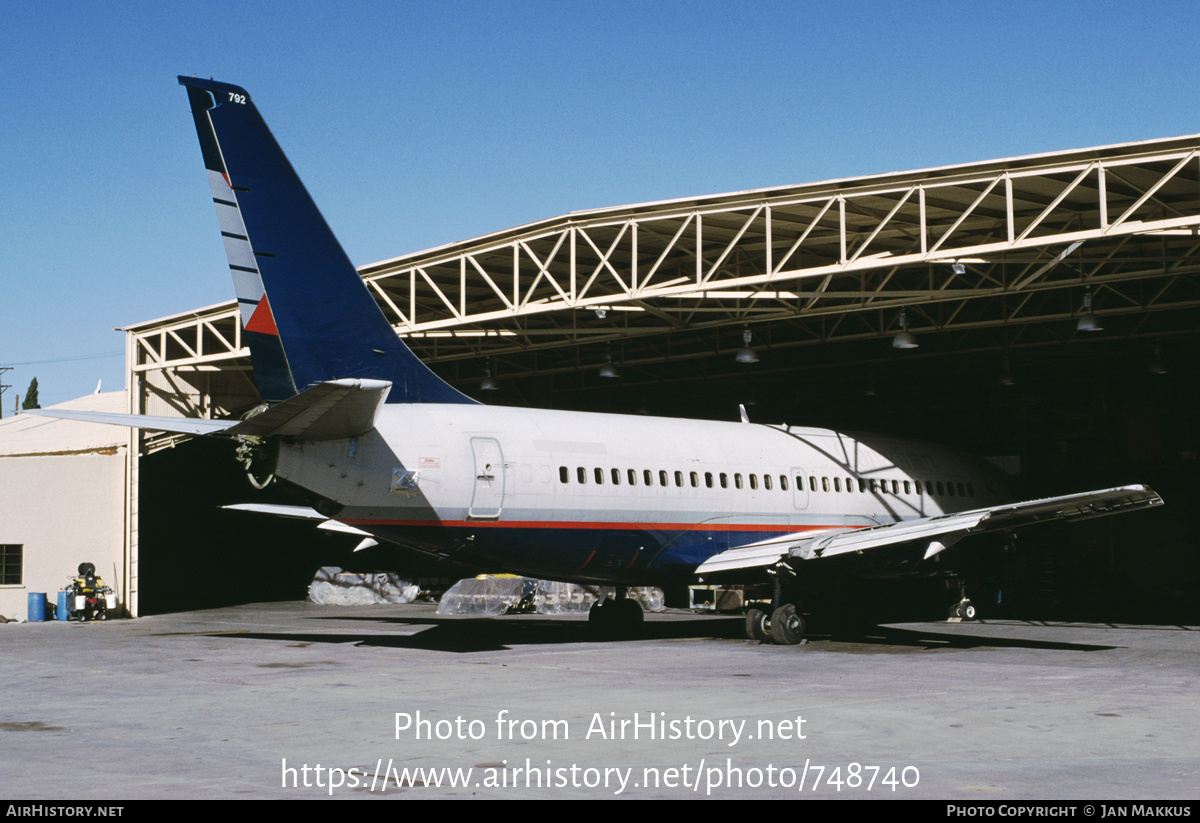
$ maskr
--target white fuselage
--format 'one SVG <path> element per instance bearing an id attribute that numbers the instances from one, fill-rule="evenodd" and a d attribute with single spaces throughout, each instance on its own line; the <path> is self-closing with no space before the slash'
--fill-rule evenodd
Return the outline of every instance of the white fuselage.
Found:
<path id="1" fill-rule="evenodd" d="M 349 440 L 284 444 L 276 474 L 341 505 L 335 518 L 396 542 L 513 571 L 587 581 L 680 575 L 718 551 L 785 533 L 832 527 L 861 527 L 997 504 L 1005 494 L 994 468 L 943 447 L 885 436 L 845 434 L 823 429 L 469 405 L 384 405 L 370 434 Z"/>

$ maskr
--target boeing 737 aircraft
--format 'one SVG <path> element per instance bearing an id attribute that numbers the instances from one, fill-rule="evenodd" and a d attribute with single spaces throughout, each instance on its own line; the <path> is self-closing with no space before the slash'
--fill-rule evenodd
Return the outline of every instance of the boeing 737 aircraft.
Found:
<path id="1" fill-rule="evenodd" d="M 802 639 L 806 609 L 821 586 L 835 577 L 921 575 L 937 569 L 940 552 L 964 538 L 1052 519 L 1080 519 L 1161 505 L 1161 498 L 1146 486 L 1128 486 L 1021 503 L 1007 502 L 997 472 L 985 463 L 937 446 L 883 436 L 850 435 L 823 429 L 483 406 L 441 380 L 398 338 L 330 230 L 245 90 L 226 83 L 181 76 L 187 90 L 263 405 L 241 420 L 210 420 L 46 411 L 57 416 L 237 440 L 254 482 L 280 477 L 320 499 L 315 508 L 330 526 L 482 568 L 563 581 L 617 586 L 617 595 L 594 605 L 590 618 L 603 625 L 632 625 L 643 619 L 639 605 L 621 595 L 627 585 L 678 587 L 703 581 L 773 582 L 772 604 L 749 612 L 748 635 L 789 645 Z"/>

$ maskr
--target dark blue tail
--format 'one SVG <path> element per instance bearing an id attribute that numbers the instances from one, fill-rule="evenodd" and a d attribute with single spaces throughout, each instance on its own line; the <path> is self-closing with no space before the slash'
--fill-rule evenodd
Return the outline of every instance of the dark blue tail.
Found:
<path id="1" fill-rule="evenodd" d="M 427 368 L 397 336 L 342 249 L 245 90 L 233 85 L 191 77 L 178 77 L 187 90 L 224 241 L 260 394 L 264 400 L 278 403 L 319 382 L 348 378 L 364 378 L 391 381 L 388 403 L 474 403 Z"/>

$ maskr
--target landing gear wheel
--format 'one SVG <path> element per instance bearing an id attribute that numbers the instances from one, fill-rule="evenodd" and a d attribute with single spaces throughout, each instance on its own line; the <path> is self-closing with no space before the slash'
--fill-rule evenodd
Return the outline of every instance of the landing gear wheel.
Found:
<path id="1" fill-rule="evenodd" d="M 750 609 L 747 613 L 745 628 L 748 639 L 761 642 L 765 642 L 771 639 L 771 622 L 768 612 L 758 607 Z"/>
<path id="2" fill-rule="evenodd" d="M 977 610 L 973 603 L 968 599 L 964 598 L 958 605 L 955 611 L 957 616 L 965 620 L 974 620 L 977 615 Z"/>
<path id="3" fill-rule="evenodd" d="M 600 633 L 610 635 L 625 635 L 634 633 L 644 622 L 644 614 L 640 604 L 635 600 L 627 598 L 608 598 L 601 602 L 594 603 L 589 611 L 589 623 Z"/>
<path id="4" fill-rule="evenodd" d="M 773 641 L 779 645 L 796 645 L 802 640 L 805 628 L 805 622 L 803 616 L 799 614 L 793 604 L 787 604 L 775 610 L 770 621 L 770 634 Z"/>

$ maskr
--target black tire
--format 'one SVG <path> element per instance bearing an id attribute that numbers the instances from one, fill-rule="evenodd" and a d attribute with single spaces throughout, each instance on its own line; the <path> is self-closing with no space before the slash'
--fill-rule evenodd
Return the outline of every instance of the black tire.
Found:
<path id="1" fill-rule="evenodd" d="M 601 603 L 593 604 L 589 611 L 589 623 L 601 634 L 619 636 L 635 633 L 644 622 L 644 613 L 640 604 L 635 600 L 627 598 L 617 599 L 610 598 Z"/>
<path id="2" fill-rule="evenodd" d="M 977 612 L 975 605 L 970 600 L 964 600 L 960 607 L 960 616 L 966 620 L 976 620 Z"/>
<path id="3" fill-rule="evenodd" d="M 748 639 L 761 642 L 765 642 L 771 640 L 771 623 L 769 613 L 762 608 L 754 607 L 747 611 L 745 631 Z"/>
<path id="4" fill-rule="evenodd" d="M 799 643 L 803 638 L 805 627 L 804 619 L 793 604 L 786 604 L 775 611 L 770 622 L 770 632 L 772 640 L 779 645 L 794 645 Z"/>

